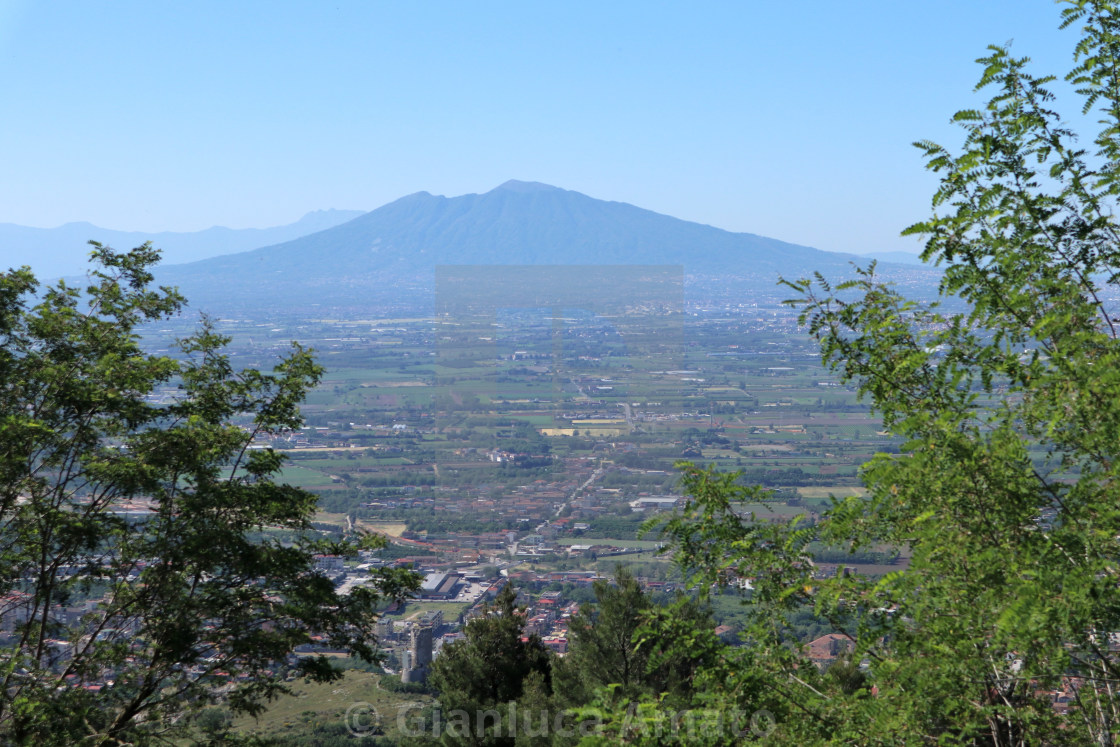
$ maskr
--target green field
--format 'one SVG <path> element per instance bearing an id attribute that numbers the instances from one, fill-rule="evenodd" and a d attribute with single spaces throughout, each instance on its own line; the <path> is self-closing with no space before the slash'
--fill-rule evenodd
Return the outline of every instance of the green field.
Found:
<path id="1" fill-rule="evenodd" d="M 306 734 L 318 726 L 345 725 L 347 710 L 356 704 L 367 704 L 375 710 L 385 736 L 393 739 L 398 733 L 398 715 L 407 714 L 433 701 L 430 696 L 407 693 L 394 693 L 381 689 L 379 685 L 380 675 L 354 671 L 349 671 L 337 682 L 320 684 L 297 681 L 293 684 L 293 693 L 279 698 L 258 718 L 243 716 L 233 722 L 238 732 L 268 738 Z"/>
<path id="2" fill-rule="evenodd" d="M 326 487 L 333 483 L 326 473 L 290 464 L 284 467 L 277 481 L 297 487 L 304 488 Z"/>
<path id="3" fill-rule="evenodd" d="M 806 513 L 806 509 L 801 507 L 792 506 L 782 503 L 752 503 L 750 504 L 741 504 L 736 507 L 736 511 L 741 514 L 749 512 L 753 513 L 756 519 L 763 521 L 773 518 L 790 518 L 797 515 Z"/>
<path id="4" fill-rule="evenodd" d="M 446 622 L 454 622 L 461 613 L 467 609 L 469 602 L 431 602 L 409 601 L 405 607 L 400 619 L 409 619 L 430 612 L 442 611 Z"/>

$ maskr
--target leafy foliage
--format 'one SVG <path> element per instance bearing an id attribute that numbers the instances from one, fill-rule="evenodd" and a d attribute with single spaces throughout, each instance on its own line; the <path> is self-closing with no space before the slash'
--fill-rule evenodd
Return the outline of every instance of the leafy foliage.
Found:
<path id="1" fill-rule="evenodd" d="M 621 564 L 615 569 L 614 584 L 603 578 L 593 583 L 594 603 L 581 606 L 580 612 L 570 620 L 569 651 L 567 657 L 555 664 L 558 697 L 569 706 L 586 706 L 602 687 L 612 686 L 611 698 L 629 703 L 644 695 L 681 694 L 688 690 L 696 671 L 701 667 L 706 657 L 693 655 L 683 658 L 673 655 L 687 649 L 668 646 L 682 635 L 710 634 L 715 625 L 709 613 L 692 600 L 682 598 L 666 609 L 657 608 L 630 571 Z M 649 623 L 666 614 L 678 628 L 677 635 L 667 638 L 650 633 Z"/>
<path id="2" fill-rule="evenodd" d="M 0 740 L 65 744 L 143 743 L 173 736 L 195 711 L 222 698 L 233 711 L 257 712 L 266 700 L 285 690 L 283 676 L 294 648 L 309 643 L 313 634 L 369 660 L 376 655 L 371 629 L 379 599 L 403 595 L 417 584 L 407 573 L 386 573 L 375 586 L 340 597 L 329 580 L 314 571 L 315 552 L 353 552 L 356 546 L 303 539 L 288 545 L 260 533 L 266 528 L 288 529 L 293 536 L 309 537 L 314 495 L 273 481 L 284 460 L 276 451 L 248 449 L 255 435 L 300 425 L 299 402 L 323 371 L 298 344 L 271 374 L 255 370 L 236 371 L 222 349 L 227 342 L 205 318 L 198 332 L 179 342 L 179 357 L 144 354 L 139 343 L 138 326 L 178 313 L 184 302 L 174 289 L 153 288 L 150 268 L 159 258 L 149 244 L 123 254 L 94 243 L 92 281 L 84 293 L 61 282 L 32 300 L 38 284 L 26 268 L 0 275 L 0 620 Z M 309 657 L 295 663 L 296 669 L 318 680 L 336 674 L 324 657 Z M 157 388 L 176 392 L 168 405 L 153 401 Z"/>
<path id="3" fill-rule="evenodd" d="M 688 506 L 664 528 L 681 563 L 701 589 L 749 580 L 750 615 L 742 647 L 709 670 L 708 700 L 720 708 L 767 709 L 778 726 L 767 738 L 780 743 L 1111 744 L 1120 724 L 1116 635 L 1120 630 L 1120 492 L 1120 352 L 1116 317 L 1120 288 L 1120 237 L 1115 217 L 1120 186 L 1120 7 L 1107 0 L 1074 0 L 1063 11 L 1064 26 L 1082 26 L 1070 80 L 1100 125 L 1088 153 L 1053 108 L 1052 78 L 1032 76 L 1025 61 L 996 46 L 983 58 L 979 89 L 995 91 L 985 107 L 955 115 L 966 133 L 961 153 L 922 141 L 929 168 L 942 175 L 931 218 L 907 230 L 927 238 L 923 259 L 944 267 L 940 304 L 910 302 L 866 268 L 853 281 L 832 287 L 823 277 L 787 283 L 797 294 L 802 322 L 820 343 L 824 362 L 858 388 L 905 444 L 899 454 L 879 454 L 861 470 L 869 497 L 837 499 L 817 524 L 759 525 L 743 519 L 738 503 L 766 499 L 729 476 L 684 465 Z M 844 573 L 816 579 L 806 553 L 813 540 L 862 552 L 882 545 L 907 548 L 910 566 L 874 580 Z M 786 622 L 806 606 L 828 621 L 854 649 L 824 674 L 814 665 L 811 653 L 787 632 Z M 671 735 L 631 739 L 635 743 L 675 743 Z"/>
<path id="4" fill-rule="evenodd" d="M 524 636 L 524 609 L 516 606 L 516 591 L 507 583 L 483 616 L 471 620 L 464 629 L 465 639 L 448 644 L 433 662 L 430 683 L 440 694 L 440 704 L 448 719 L 442 742 L 446 744 L 488 745 L 514 744 L 520 727 L 519 723 L 509 724 L 509 704 L 517 702 L 528 691 L 534 700 L 551 695 L 551 654 L 536 635 Z M 489 721 L 481 714 L 494 714 Z M 450 717 L 461 714 L 465 717 L 458 720 Z"/>

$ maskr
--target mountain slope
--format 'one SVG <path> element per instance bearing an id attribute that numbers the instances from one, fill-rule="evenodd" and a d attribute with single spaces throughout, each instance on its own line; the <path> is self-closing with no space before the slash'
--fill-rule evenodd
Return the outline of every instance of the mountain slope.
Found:
<path id="1" fill-rule="evenodd" d="M 105 229 L 86 222 L 76 222 L 50 229 L 28 227 L 11 224 L 0 224 L 0 269 L 29 265 L 41 279 L 85 273 L 90 248 L 87 241 L 95 240 L 119 250 L 131 249 L 149 240 L 163 250 L 165 264 L 183 263 L 249 250 L 290 240 L 335 226 L 361 215 L 361 211 L 337 210 L 321 210 L 306 214 L 297 222 L 283 226 L 261 229 L 234 229 L 215 227 L 196 232 L 170 232 L 150 233 Z"/>
<path id="2" fill-rule="evenodd" d="M 751 234 L 731 232 L 662 215 L 624 203 L 604 201 L 544 184 L 510 181 L 486 193 L 447 198 L 422 192 L 409 195 L 336 227 L 270 247 L 162 270 L 161 281 L 179 284 L 188 296 L 204 306 L 303 304 L 344 305 L 391 302 L 401 290 L 430 291 L 433 268 L 438 265 L 553 265 L 682 265 L 686 275 L 711 275 L 755 280 L 772 288 L 779 274 L 798 276 L 814 270 L 846 275 L 856 257 L 817 250 Z"/>

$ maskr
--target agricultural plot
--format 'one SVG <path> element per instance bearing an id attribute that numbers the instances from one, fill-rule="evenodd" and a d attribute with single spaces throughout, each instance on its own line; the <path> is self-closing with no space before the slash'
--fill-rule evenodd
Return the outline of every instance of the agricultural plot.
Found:
<path id="1" fill-rule="evenodd" d="M 322 471 L 289 464 L 283 468 L 279 480 L 297 487 L 309 489 L 330 487 L 336 483 L 329 475 Z"/>
<path id="2" fill-rule="evenodd" d="M 421 539 L 400 551 L 473 562 L 506 555 L 505 535 L 520 539 L 551 523 L 551 539 L 569 544 L 585 543 L 571 527 L 628 516 L 635 499 L 675 491 L 674 463 L 682 459 L 743 472 L 742 480 L 801 499 L 792 506 L 755 507 L 758 520 L 780 520 L 825 506 L 827 494 L 858 495 L 857 469 L 874 452 L 898 447 L 849 389 L 820 367 L 818 355 L 788 310 L 771 308 L 738 311 L 654 314 L 634 312 L 617 299 L 586 298 L 586 306 L 493 310 L 476 318 L 440 316 L 431 319 L 324 321 L 299 327 L 300 341 L 319 350 L 328 375 L 308 399 L 306 443 L 294 451 L 284 478 L 322 494 L 322 504 L 335 514 L 348 514 L 395 537 L 411 528 Z M 234 331 L 239 357 L 264 361 L 283 347 L 278 324 L 265 336 L 257 326 L 242 326 Z"/>
<path id="3" fill-rule="evenodd" d="M 359 528 L 389 537 L 398 538 L 407 530 L 407 524 L 400 522 L 381 522 L 360 520 L 356 523 Z"/>

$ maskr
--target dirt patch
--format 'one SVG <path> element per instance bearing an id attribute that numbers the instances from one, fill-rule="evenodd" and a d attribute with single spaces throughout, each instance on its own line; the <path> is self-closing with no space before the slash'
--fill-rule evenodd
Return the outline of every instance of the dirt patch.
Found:
<path id="1" fill-rule="evenodd" d="M 406 523 L 382 522 L 359 520 L 356 523 L 358 527 L 368 530 L 375 533 L 395 538 L 399 537 L 407 528 Z"/>

